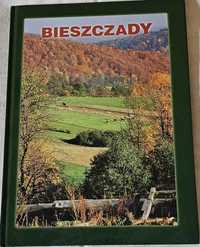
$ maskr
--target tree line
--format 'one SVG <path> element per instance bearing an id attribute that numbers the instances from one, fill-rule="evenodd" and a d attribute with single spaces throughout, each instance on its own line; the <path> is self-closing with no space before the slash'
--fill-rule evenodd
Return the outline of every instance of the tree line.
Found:
<path id="1" fill-rule="evenodd" d="M 56 96 L 124 96 L 128 94 L 128 89 L 127 78 L 122 76 L 110 76 L 102 74 L 96 75 L 86 76 L 82 76 L 77 78 L 68 76 L 69 75 L 59 73 L 55 73 L 52 75 L 50 75 L 47 84 L 47 90 L 49 94 Z"/>

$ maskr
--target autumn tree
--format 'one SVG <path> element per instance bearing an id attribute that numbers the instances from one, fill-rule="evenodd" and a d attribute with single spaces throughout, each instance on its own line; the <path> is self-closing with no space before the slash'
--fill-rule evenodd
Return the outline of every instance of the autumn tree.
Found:
<path id="1" fill-rule="evenodd" d="M 156 135 L 156 131 L 153 124 L 152 123 L 151 119 L 148 118 L 148 116 L 145 116 L 145 112 L 143 108 L 142 107 L 138 107 L 138 108 L 133 110 L 132 112 L 128 114 L 126 124 L 127 122 L 127 134 L 131 139 L 136 148 L 141 151 L 145 153 L 146 153 L 154 147 L 155 143 Z"/>
<path id="2" fill-rule="evenodd" d="M 132 142 L 138 150 L 145 152 L 147 152 L 152 149 L 155 144 L 155 127 L 153 123 L 154 121 L 151 111 L 147 110 L 149 107 L 149 101 L 148 97 L 144 98 L 144 89 L 142 85 L 142 83 L 132 79 L 134 77 L 130 76 L 129 88 L 129 92 L 126 96 L 125 101 L 128 111 L 126 119 L 128 135 L 129 135 L 132 141 Z"/>
<path id="3" fill-rule="evenodd" d="M 168 74 L 156 73 L 152 75 L 151 80 L 147 83 L 135 82 L 137 83 L 131 85 L 130 94 L 127 101 L 129 104 L 129 115 L 132 116 L 128 118 L 128 127 L 129 135 L 133 143 L 137 146 L 139 150 L 144 150 L 143 163 L 144 161 L 144 167 L 149 167 L 151 174 L 151 180 L 152 186 L 161 187 L 166 189 L 175 188 L 175 176 L 174 151 L 172 141 L 172 115 L 171 92 L 170 76 Z M 141 99 L 141 97 L 145 98 L 144 103 Z M 145 104 L 148 102 L 149 100 L 149 104 Z"/>
<path id="4" fill-rule="evenodd" d="M 169 74 L 161 73 L 154 73 L 152 76 L 150 83 L 148 85 L 148 93 L 152 98 L 154 102 L 155 108 L 156 113 L 158 118 L 158 125 L 160 130 L 160 134 L 162 138 L 163 139 L 167 139 L 171 142 L 173 138 L 172 119 L 172 111 L 171 90 L 171 83 L 170 76 Z"/>
<path id="5" fill-rule="evenodd" d="M 155 131 L 157 128 L 157 139 L 161 138 L 162 139 L 168 139 L 168 141 L 172 141 L 173 137 L 172 116 L 171 90 L 170 75 L 165 73 L 158 72 L 153 74 L 152 75 L 150 81 L 147 83 L 138 83 L 134 84 L 134 88 L 133 86 L 131 90 L 132 97 L 145 97 L 146 101 L 150 101 L 151 111 L 147 114 L 151 114 L 152 119 L 157 120 L 153 122 L 154 126 Z"/>
<path id="6" fill-rule="evenodd" d="M 20 117 L 20 122 L 19 145 L 19 188 L 22 198 L 26 196 L 26 186 L 25 182 L 26 176 L 26 158 L 30 145 L 34 138 L 40 134 L 44 130 L 46 126 L 47 115 L 45 111 L 45 107 L 47 103 L 47 97 L 45 93 L 45 89 L 42 86 L 40 79 L 36 74 L 25 71 L 23 74 L 21 92 L 21 100 L 20 104 L 21 108 Z"/>
<path id="7" fill-rule="evenodd" d="M 48 80 L 47 87 L 49 93 L 55 96 L 63 96 L 69 94 L 69 91 L 72 90 L 72 89 L 69 84 L 69 78 L 66 74 L 58 73 L 52 73 L 54 74 L 50 75 Z"/>
<path id="8" fill-rule="evenodd" d="M 65 198 L 66 194 L 64 190 L 64 186 L 61 186 L 61 179 L 59 175 L 59 171 L 54 157 L 52 153 L 50 153 L 46 147 L 44 139 L 43 141 L 35 140 L 30 143 L 24 160 L 23 167 L 24 178 L 23 185 L 23 195 L 19 189 L 18 193 L 18 198 L 19 206 L 22 202 L 25 203 L 30 203 L 30 204 L 46 202 L 51 202 L 57 199 L 61 199 Z"/>

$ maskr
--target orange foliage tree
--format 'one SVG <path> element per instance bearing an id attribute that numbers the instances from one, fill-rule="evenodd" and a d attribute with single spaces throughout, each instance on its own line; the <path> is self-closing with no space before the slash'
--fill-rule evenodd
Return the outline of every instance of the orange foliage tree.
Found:
<path id="1" fill-rule="evenodd" d="M 130 134 L 134 137 L 133 139 L 138 148 L 142 148 L 146 151 L 151 150 L 155 144 L 159 139 L 166 139 L 171 142 L 173 138 L 172 115 L 171 88 L 171 84 L 170 75 L 166 73 L 157 72 L 152 74 L 150 81 L 146 83 L 144 83 L 137 81 L 130 83 L 130 94 L 128 98 L 129 106 L 132 117 L 129 116 L 128 121 Z"/>
<path id="2" fill-rule="evenodd" d="M 148 85 L 148 94 L 152 97 L 155 107 L 156 114 L 158 119 L 158 124 L 160 132 L 160 136 L 163 138 L 167 138 L 168 140 L 172 141 L 173 137 L 172 116 L 172 111 L 171 90 L 171 79 L 169 74 L 162 73 L 158 72 L 153 74 L 149 84 Z"/>

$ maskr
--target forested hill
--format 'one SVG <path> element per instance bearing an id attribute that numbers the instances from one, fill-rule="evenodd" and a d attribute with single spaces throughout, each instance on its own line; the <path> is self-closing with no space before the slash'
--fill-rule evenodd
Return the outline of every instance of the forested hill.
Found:
<path id="1" fill-rule="evenodd" d="M 90 77 L 94 75 L 107 76 L 111 77 L 118 76 L 128 76 L 131 74 L 135 75 L 139 80 L 144 82 L 148 80 L 152 73 L 158 72 L 169 73 L 169 61 L 168 52 L 152 51 L 142 51 L 126 50 L 108 46 L 100 46 L 96 44 L 85 44 L 62 39 L 43 39 L 37 35 L 25 34 L 24 39 L 24 67 L 32 70 L 32 69 L 45 73 L 47 77 L 51 74 L 55 73 L 62 73 L 67 75 L 72 78 L 76 78 L 81 82 L 83 78 Z"/>
<path id="2" fill-rule="evenodd" d="M 163 30 L 151 32 L 147 34 L 142 34 L 132 37 L 120 38 L 112 40 L 97 43 L 98 45 L 102 45 L 114 47 L 122 49 L 129 49 L 143 51 L 164 51 L 164 52 L 168 50 L 168 30 L 166 29 L 161 29 Z"/>

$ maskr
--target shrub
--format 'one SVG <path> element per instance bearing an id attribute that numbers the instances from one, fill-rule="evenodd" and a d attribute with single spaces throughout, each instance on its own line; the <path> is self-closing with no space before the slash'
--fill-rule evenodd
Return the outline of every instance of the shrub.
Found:
<path id="1" fill-rule="evenodd" d="M 86 85 L 82 83 L 76 83 L 71 85 L 73 89 L 72 90 L 72 95 L 77 96 L 84 96 L 88 94 Z"/>
<path id="2" fill-rule="evenodd" d="M 59 96 L 64 96 L 69 89 L 69 80 L 68 76 L 62 74 L 56 73 L 55 73 L 50 76 L 50 77 L 47 84 L 47 88 L 48 92 L 52 95 Z"/>
<path id="3" fill-rule="evenodd" d="M 134 146 L 123 133 L 121 133 L 113 139 L 111 146 L 109 150 L 94 157 L 93 161 L 91 163 L 91 168 L 86 174 L 86 178 L 83 187 L 83 192 L 86 197 L 93 198 L 100 198 L 109 197 L 107 198 L 118 197 L 130 196 L 137 192 L 142 192 L 148 190 L 150 185 L 151 180 L 151 176 L 149 170 L 144 168 L 142 162 L 141 155 Z"/>
<path id="4" fill-rule="evenodd" d="M 174 145 L 166 141 L 163 141 L 163 142 L 156 145 L 153 151 L 150 152 L 144 159 L 144 165 L 149 166 L 152 176 L 152 185 L 155 186 L 160 187 L 164 189 L 174 189 L 175 187 L 175 169 L 174 150 Z"/>
<path id="5" fill-rule="evenodd" d="M 114 96 L 127 96 L 129 93 L 129 88 L 123 85 L 117 84 L 118 85 L 113 85 L 111 91 L 112 92 Z"/>
<path id="6" fill-rule="evenodd" d="M 116 136 L 117 132 L 107 131 L 103 131 L 96 130 L 92 131 L 85 131 L 78 134 L 75 138 L 68 141 L 68 142 L 72 144 L 88 146 L 93 147 L 106 147 L 110 146 L 113 139 Z"/>

